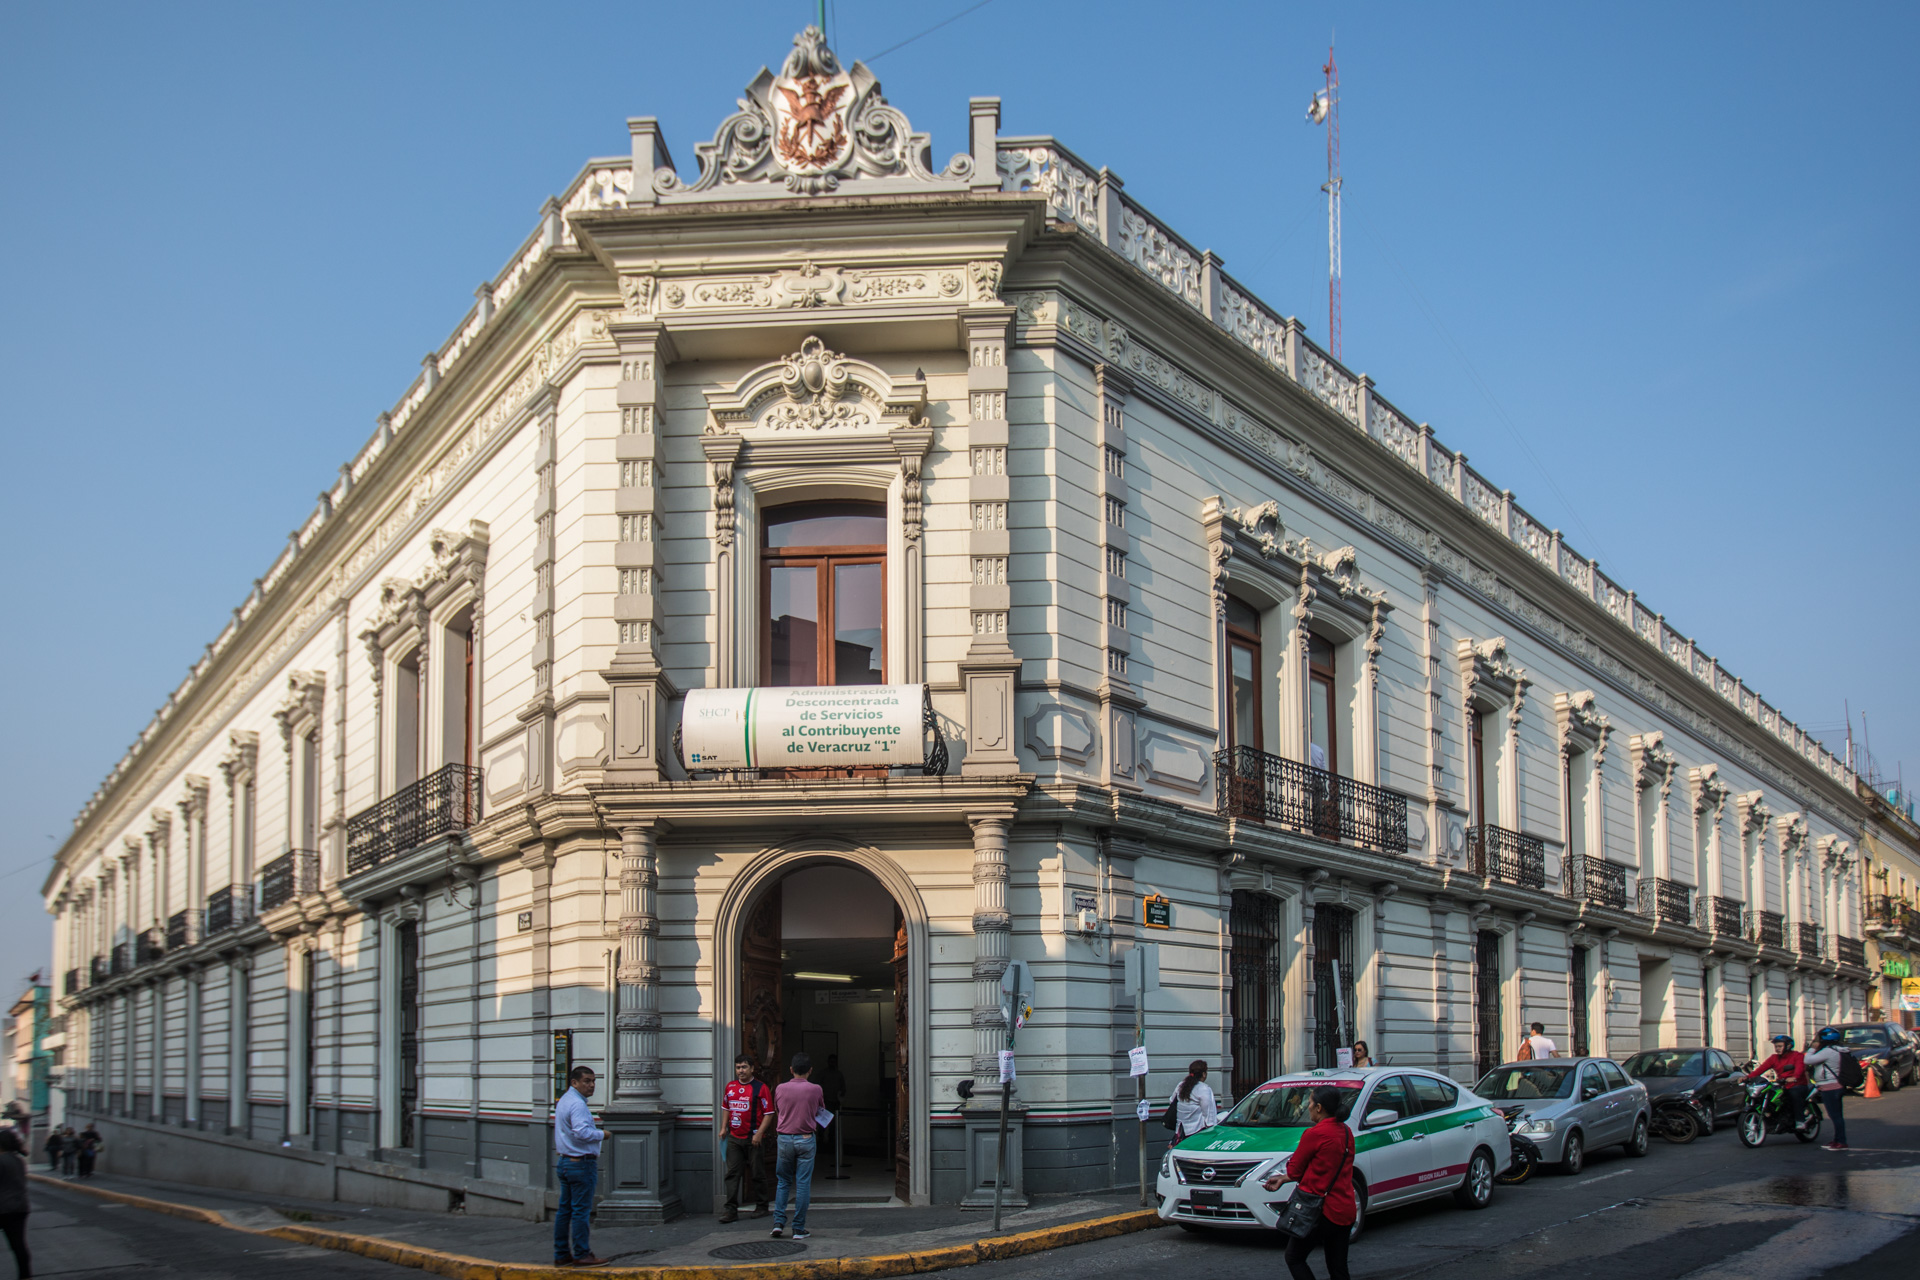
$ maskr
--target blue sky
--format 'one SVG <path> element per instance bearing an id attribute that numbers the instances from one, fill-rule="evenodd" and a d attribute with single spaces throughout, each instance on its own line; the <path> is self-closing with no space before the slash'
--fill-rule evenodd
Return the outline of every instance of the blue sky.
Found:
<path id="1" fill-rule="evenodd" d="M 936 163 L 963 147 L 968 95 L 1000 95 L 1005 132 L 1050 133 L 1124 177 L 1128 190 L 1318 338 L 1326 329 L 1323 135 L 1301 118 L 1336 26 L 1344 85 L 1346 361 L 1549 524 L 1804 726 L 1839 730 L 1845 702 L 1868 715 L 1879 764 L 1919 771 L 1913 411 L 1906 389 L 1920 281 L 1920 86 L 1907 63 L 1920 31 L 1914 6 L 1054 3 L 996 0 L 873 62 L 891 100 L 934 137 Z M 419 368 L 586 157 L 624 152 L 628 115 L 658 115 L 682 171 L 762 63 L 778 63 L 812 4 L 11 5 L 0 8 L 1 427 L 12 479 L 0 511 L 6 617 L 0 644 L 11 730 L 0 747 L 0 889 L 35 923 L 40 871 L 81 804 Z M 869 57 L 971 4 L 831 0 L 830 38 L 844 58 Z M 0 937 L 0 983 L 42 962 L 38 929 Z"/>

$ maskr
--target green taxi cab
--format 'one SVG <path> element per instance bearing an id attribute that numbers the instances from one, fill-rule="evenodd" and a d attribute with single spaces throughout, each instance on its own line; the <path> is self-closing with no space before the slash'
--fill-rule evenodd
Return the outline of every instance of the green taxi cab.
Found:
<path id="1" fill-rule="evenodd" d="M 1505 1121 L 1481 1098 L 1449 1078 L 1414 1068 L 1381 1067 L 1364 1069 L 1329 1069 L 1287 1074 L 1266 1082 L 1244 1096 L 1217 1125 L 1188 1137 L 1167 1151 L 1160 1166 L 1156 1187 L 1160 1217 L 1190 1229 L 1215 1228 L 1274 1229 L 1294 1188 L 1290 1182 L 1269 1193 L 1261 1183 L 1284 1166 L 1308 1125 L 1308 1105 L 1315 1089 L 1329 1086 L 1341 1091 L 1355 1139 L 1354 1184 L 1359 1214 L 1353 1228 L 1357 1235 L 1370 1211 L 1449 1194 L 1464 1207 L 1482 1209 L 1490 1203 L 1495 1176 L 1509 1164 L 1511 1145 Z"/>

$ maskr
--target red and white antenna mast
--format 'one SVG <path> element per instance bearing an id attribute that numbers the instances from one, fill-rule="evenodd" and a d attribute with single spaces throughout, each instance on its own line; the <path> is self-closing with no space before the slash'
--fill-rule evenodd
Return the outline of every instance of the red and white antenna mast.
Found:
<path id="1" fill-rule="evenodd" d="M 1328 61 L 1323 68 L 1325 86 L 1314 95 L 1308 114 L 1309 121 L 1327 125 L 1327 182 L 1321 189 L 1328 194 L 1329 306 L 1329 351 L 1337 361 L 1342 358 L 1342 297 L 1341 192 L 1339 102 L 1339 79 L 1333 46 L 1330 41 Z"/>

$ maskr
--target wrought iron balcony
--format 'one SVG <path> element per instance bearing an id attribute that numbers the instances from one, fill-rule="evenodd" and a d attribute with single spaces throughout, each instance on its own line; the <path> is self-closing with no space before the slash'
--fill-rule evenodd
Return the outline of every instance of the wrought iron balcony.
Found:
<path id="1" fill-rule="evenodd" d="M 136 963 L 143 965 L 157 961 L 165 955 L 168 950 L 162 930 L 156 927 L 141 932 L 135 937 Z"/>
<path id="2" fill-rule="evenodd" d="M 1695 925 L 1704 931 L 1717 935 L 1731 937 L 1746 937 L 1745 907 L 1741 902 L 1723 897 L 1703 895 L 1696 902 Z"/>
<path id="3" fill-rule="evenodd" d="M 1796 923 L 1796 952 L 1804 958 L 1824 958 L 1823 931 L 1819 925 L 1805 922 Z"/>
<path id="4" fill-rule="evenodd" d="M 246 885 L 233 884 L 220 889 L 209 895 L 205 912 L 205 936 L 212 936 L 243 923 L 250 917 L 251 896 Z"/>
<path id="5" fill-rule="evenodd" d="M 310 850 L 293 850 L 264 865 L 260 874 L 260 907 L 262 911 L 272 910 L 296 898 L 319 892 L 318 852 Z"/>
<path id="6" fill-rule="evenodd" d="M 1589 855 L 1572 855 L 1567 860 L 1563 878 L 1565 895 L 1575 901 L 1622 910 L 1627 909 L 1626 867 Z"/>
<path id="7" fill-rule="evenodd" d="M 1762 947 L 1786 948 L 1786 932 L 1784 916 L 1777 912 L 1761 911 L 1754 914 L 1751 939 Z"/>
<path id="8" fill-rule="evenodd" d="M 1641 877 L 1638 888 L 1638 913 L 1659 922 L 1692 923 L 1693 914 L 1691 898 L 1692 888 L 1679 882 L 1659 877 Z"/>
<path id="9" fill-rule="evenodd" d="M 468 829 L 480 820 L 482 770 L 462 765 L 448 765 L 349 819 L 347 831 L 347 874 L 362 873 L 437 838 Z"/>
<path id="10" fill-rule="evenodd" d="M 193 936 L 192 919 L 195 913 L 183 910 L 175 913 L 169 918 L 166 933 L 166 950 L 171 951 L 184 948 L 198 940 Z"/>
<path id="11" fill-rule="evenodd" d="M 75 968 L 64 972 L 63 995 L 71 996 L 81 989 L 80 979 L 81 969 Z"/>
<path id="12" fill-rule="evenodd" d="M 1905 935 L 1911 938 L 1920 938 L 1920 913 L 1896 896 L 1881 894 L 1869 898 L 1866 914 L 1868 929 L 1884 935 Z"/>
<path id="13" fill-rule="evenodd" d="M 116 971 L 109 956 L 95 956 L 90 959 L 89 970 L 89 986 L 99 985 L 107 980 Z"/>
<path id="14" fill-rule="evenodd" d="M 1866 967 L 1866 958 L 1863 940 L 1842 936 L 1835 936 L 1836 958 L 1839 963 L 1862 968 Z"/>
<path id="15" fill-rule="evenodd" d="M 1526 888 L 1541 889 L 1545 886 L 1545 842 L 1537 837 L 1491 825 L 1469 827 L 1466 832 L 1466 848 L 1468 868 L 1471 873 L 1493 880 Z"/>
<path id="16" fill-rule="evenodd" d="M 1387 853 L 1407 853 L 1407 797 L 1393 791 L 1339 776 L 1332 772 L 1246 747 L 1239 747 L 1214 753 L 1218 810 L 1223 815 L 1271 823 L 1320 838 Z"/>
<path id="17" fill-rule="evenodd" d="M 115 975 L 130 972 L 134 966 L 134 944 L 131 940 L 113 945 L 111 956 L 111 973 Z"/>

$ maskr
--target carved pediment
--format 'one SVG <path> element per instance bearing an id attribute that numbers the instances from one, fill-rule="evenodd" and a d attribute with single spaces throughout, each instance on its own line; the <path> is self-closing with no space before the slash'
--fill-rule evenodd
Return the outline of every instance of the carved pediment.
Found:
<path id="1" fill-rule="evenodd" d="M 1664 733 L 1656 731 L 1632 736 L 1629 741 L 1635 778 L 1641 787 L 1658 786 L 1664 798 L 1670 790 L 1678 764 L 1677 758 L 1672 751 L 1664 747 Z"/>
<path id="2" fill-rule="evenodd" d="M 1529 679 L 1526 671 L 1509 657 L 1505 637 L 1494 637 L 1481 641 L 1462 638 L 1456 644 L 1456 657 L 1465 687 L 1467 704 L 1471 706 L 1477 691 L 1484 690 L 1511 701 L 1516 708 L 1524 696 Z"/>
<path id="3" fill-rule="evenodd" d="M 311 733 L 318 727 L 323 707 L 326 683 L 325 673 L 318 671 L 294 671 L 289 674 L 287 690 L 280 706 L 274 713 L 274 718 L 280 726 L 284 740 L 290 744 L 293 738 Z"/>
<path id="4" fill-rule="evenodd" d="M 1711 811 L 1718 814 L 1731 794 L 1730 788 L 1718 775 L 1718 765 L 1711 763 L 1689 769 L 1689 779 L 1692 796 L 1692 808 L 1695 815 Z"/>
<path id="5" fill-rule="evenodd" d="M 923 378 L 896 380 L 875 365 L 829 349 L 818 336 L 808 336 L 796 352 L 750 373 L 729 391 L 708 393 L 710 416 L 706 435 L 769 435 L 885 431 L 919 423 L 926 409 L 926 387 Z"/>
<path id="6" fill-rule="evenodd" d="M 1272 500 L 1252 507 L 1228 507 L 1218 495 L 1205 498 L 1201 517 L 1209 544 L 1217 593 L 1231 579 L 1251 588 L 1249 602 L 1271 606 L 1289 596 L 1306 602 L 1350 617 L 1356 626 L 1365 629 L 1392 606 L 1384 594 L 1359 581 L 1356 549 L 1350 545 L 1328 550 L 1317 547 L 1309 537 L 1290 538 L 1278 503 Z M 1236 561 L 1246 567 L 1233 568 Z"/>
<path id="7" fill-rule="evenodd" d="M 1597 709 L 1596 694 L 1590 690 L 1556 694 L 1554 702 L 1560 749 L 1563 756 L 1584 749 L 1600 754 L 1604 752 L 1611 729 L 1608 717 Z"/>
<path id="8" fill-rule="evenodd" d="M 1765 802 L 1763 792 L 1757 790 L 1737 795 L 1736 802 L 1742 835 L 1747 836 L 1758 832 L 1763 834 L 1772 816 L 1770 809 Z"/>
<path id="9" fill-rule="evenodd" d="M 810 25 L 794 38 L 793 47 L 778 75 L 763 67 L 737 102 L 738 111 L 722 122 L 711 141 L 695 145 L 701 174 L 687 184 L 670 168 L 658 168 L 651 177 L 653 191 L 664 200 L 693 198 L 709 192 L 735 198 L 758 186 L 768 195 L 833 193 L 846 183 L 886 180 L 925 184 L 964 185 L 973 175 L 971 154 L 957 154 L 940 174 L 930 170 L 930 135 L 914 132 L 903 113 L 886 102 L 875 74 L 860 62 L 844 70 L 819 29 Z"/>

